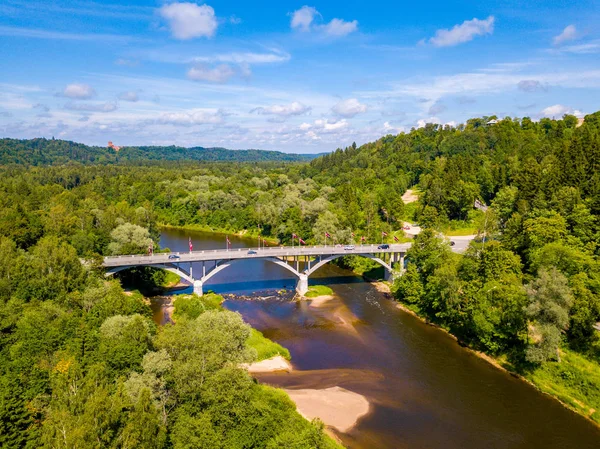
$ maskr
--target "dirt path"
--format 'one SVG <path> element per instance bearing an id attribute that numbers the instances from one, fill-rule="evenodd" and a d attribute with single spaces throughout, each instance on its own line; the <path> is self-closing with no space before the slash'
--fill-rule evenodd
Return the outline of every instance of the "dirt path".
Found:
<path id="1" fill-rule="evenodd" d="M 410 203 L 415 202 L 418 200 L 418 196 L 413 189 L 409 189 L 402 195 L 402 199 L 405 204 L 409 204 Z"/>

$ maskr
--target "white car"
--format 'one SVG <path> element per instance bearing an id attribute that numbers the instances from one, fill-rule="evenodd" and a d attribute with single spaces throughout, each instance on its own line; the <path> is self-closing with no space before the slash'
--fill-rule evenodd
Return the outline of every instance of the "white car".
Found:
<path id="1" fill-rule="evenodd" d="M 345 245 L 344 248 L 344 250 L 354 250 L 355 248 L 355 246 L 353 245 Z"/>

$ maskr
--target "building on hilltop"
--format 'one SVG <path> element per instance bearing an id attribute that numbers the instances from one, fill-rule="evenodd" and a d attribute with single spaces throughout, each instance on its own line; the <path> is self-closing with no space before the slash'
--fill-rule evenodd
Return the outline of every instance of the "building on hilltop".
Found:
<path id="1" fill-rule="evenodd" d="M 107 147 L 112 149 L 116 151 L 119 151 L 121 148 L 122 147 L 116 146 L 111 142 L 113 141 L 108 141 L 108 143 Z"/>

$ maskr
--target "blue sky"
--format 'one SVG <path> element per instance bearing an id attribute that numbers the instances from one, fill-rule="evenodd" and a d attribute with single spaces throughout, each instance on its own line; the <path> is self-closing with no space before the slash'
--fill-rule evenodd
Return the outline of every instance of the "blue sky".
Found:
<path id="1" fill-rule="evenodd" d="M 600 4 L 597 0 L 528 2 L 501 0 L 493 2 L 439 1 L 419 2 L 340 1 L 314 2 L 272 1 L 237 2 L 229 1 L 189 2 L 157 1 L 101 2 L 77 1 L 2 0 L 0 7 L 0 137 L 55 137 L 92 144 L 143 145 L 223 146 L 229 148 L 253 148 L 309 153 L 328 151 L 356 142 L 360 144 L 431 122 L 456 124 L 476 115 L 560 117 L 565 113 L 584 114 L 600 110 Z"/>

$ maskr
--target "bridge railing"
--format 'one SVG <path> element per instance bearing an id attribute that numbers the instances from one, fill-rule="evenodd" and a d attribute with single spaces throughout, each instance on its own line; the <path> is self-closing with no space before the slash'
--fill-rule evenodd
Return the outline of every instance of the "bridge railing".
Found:
<path id="1" fill-rule="evenodd" d="M 308 246 L 309 245 L 298 247 L 284 246 L 264 248 L 252 247 L 221 249 L 204 250 L 194 251 L 180 251 L 164 253 L 158 253 L 150 255 L 146 254 L 124 255 L 106 256 L 106 259 L 115 258 L 140 258 L 145 257 L 149 258 L 163 256 L 175 255 L 214 254 L 228 252 L 256 251 L 260 252 L 264 251 L 269 252 L 279 253 L 283 251 L 289 251 L 290 249 L 311 253 L 310 249 L 317 250 L 328 250 L 326 249 L 342 250 L 346 251 L 343 247 L 347 245 L 320 245 Z M 359 245 L 353 245 L 357 248 L 373 250 L 374 249 L 383 252 L 393 252 L 398 249 L 391 245 L 389 248 L 375 248 L 381 245 L 379 244 L 363 244 Z M 296 255 L 288 253 L 283 255 Z M 398 245 L 402 244 L 394 244 Z"/>

